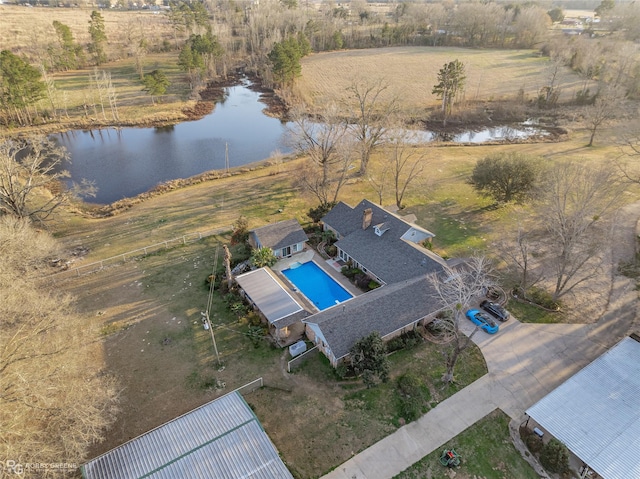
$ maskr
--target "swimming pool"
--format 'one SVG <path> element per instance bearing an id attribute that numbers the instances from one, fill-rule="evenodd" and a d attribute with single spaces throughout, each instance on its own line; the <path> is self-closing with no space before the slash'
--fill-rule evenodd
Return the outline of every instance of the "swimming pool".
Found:
<path id="1" fill-rule="evenodd" d="M 312 261 L 310 261 L 299 266 L 281 271 L 318 309 L 323 310 L 354 297 Z"/>

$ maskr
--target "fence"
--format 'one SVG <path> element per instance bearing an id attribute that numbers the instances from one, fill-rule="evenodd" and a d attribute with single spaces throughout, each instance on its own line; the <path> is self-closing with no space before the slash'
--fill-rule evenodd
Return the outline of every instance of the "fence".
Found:
<path id="1" fill-rule="evenodd" d="M 50 275 L 55 279 L 64 279 L 73 276 L 79 276 L 102 270 L 106 266 L 115 265 L 136 257 L 145 256 L 161 250 L 180 245 L 185 245 L 199 240 L 206 237 L 226 232 L 231 230 L 232 226 L 228 226 L 212 230 L 187 234 L 180 237 L 164 241 L 151 245 L 88 264 L 70 268 Z"/>
<path id="2" fill-rule="evenodd" d="M 231 392 L 238 392 L 243 396 L 252 392 L 264 386 L 263 379 L 264 378 L 260 377 L 255 380 L 236 389 Z"/>
<path id="3" fill-rule="evenodd" d="M 298 356 L 289 361 L 287 365 L 287 370 L 290 374 L 293 367 L 299 366 L 307 359 L 311 357 L 319 352 L 318 346 L 317 345 L 312 348 Z"/>

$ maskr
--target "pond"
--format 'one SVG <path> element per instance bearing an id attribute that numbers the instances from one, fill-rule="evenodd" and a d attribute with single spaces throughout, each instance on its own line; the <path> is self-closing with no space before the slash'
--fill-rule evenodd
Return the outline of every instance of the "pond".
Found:
<path id="1" fill-rule="evenodd" d="M 68 149 L 72 161 L 62 167 L 70 171 L 72 181 L 91 180 L 98 189 L 96 197 L 86 200 L 97 203 L 108 203 L 144 192 L 165 181 L 193 176 L 205 171 L 225 169 L 227 156 L 230 168 L 264 160 L 277 150 L 287 152 L 284 140 L 287 126 L 279 120 L 265 115 L 262 111 L 265 107 L 259 100 L 260 93 L 250 90 L 248 81 L 236 86 L 225 88 L 225 98 L 215 106 L 214 111 L 200 120 L 180 123 L 170 127 L 105 129 L 89 131 L 77 130 L 54 135 L 59 143 Z"/>
<path id="2" fill-rule="evenodd" d="M 150 128 L 111 128 L 96 130 L 75 130 L 52 136 L 70 152 L 71 162 L 62 166 L 71 173 L 71 180 L 77 182 L 85 179 L 94 183 L 97 188 L 97 196 L 85 200 L 94 203 L 105 204 L 142 193 L 161 183 L 174 179 L 191 177 L 206 171 L 242 166 L 269 158 L 277 151 L 287 154 L 290 150 L 286 143 L 287 123 L 264 114 L 265 105 L 260 100 L 260 93 L 251 90 L 249 81 L 245 80 L 241 84 L 225 88 L 224 98 L 216 105 L 212 113 L 199 120 L 180 123 L 173 126 Z M 514 140 L 543 135 L 545 131 L 535 126 L 524 124 L 516 127 L 502 126 L 480 130 L 446 134 L 424 131 L 417 133 L 416 142 L 446 141 L 462 143 L 480 143 L 490 141 Z"/>

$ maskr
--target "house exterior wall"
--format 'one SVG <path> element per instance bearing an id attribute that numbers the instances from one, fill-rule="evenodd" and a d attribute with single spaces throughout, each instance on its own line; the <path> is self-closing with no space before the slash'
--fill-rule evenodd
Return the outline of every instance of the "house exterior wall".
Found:
<path id="1" fill-rule="evenodd" d="M 278 258 L 289 257 L 300 252 L 304 250 L 304 242 L 300 242 L 298 243 L 281 248 L 274 251 L 274 255 Z"/>
<path id="2" fill-rule="evenodd" d="M 248 241 L 249 243 L 252 248 L 257 249 L 261 248 L 262 246 L 254 232 L 249 233 Z"/>
<path id="3" fill-rule="evenodd" d="M 354 259 L 347 253 L 343 250 L 337 246 L 337 254 L 338 258 L 346 262 L 351 261 L 353 267 L 361 269 L 365 273 L 372 279 L 382 285 L 387 284 L 374 274 L 363 265 Z"/>
<path id="4" fill-rule="evenodd" d="M 326 343 L 322 334 L 316 324 L 310 323 L 305 323 L 305 332 L 308 339 L 314 343 L 318 348 L 329 360 L 333 368 L 337 367 L 338 363 L 335 357 Z"/>
<path id="5" fill-rule="evenodd" d="M 337 240 L 343 239 L 342 238 L 342 236 L 334 229 L 330 226 L 326 224 L 323 224 L 323 231 L 331 231 L 334 235 L 336 239 Z"/>

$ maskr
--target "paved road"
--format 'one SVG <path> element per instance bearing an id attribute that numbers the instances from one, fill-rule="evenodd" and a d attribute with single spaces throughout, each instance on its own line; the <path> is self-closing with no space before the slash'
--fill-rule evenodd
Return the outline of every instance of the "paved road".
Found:
<path id="1" fill-rule="evenodd" d="M 526 324 L 513 319 L 501 326 L 500 334 L 492 336 L 480 331 L 472 338 L 481 349 L 487 363 L 488 374 L 439 404 L 420 419 L 403 427 L 355 456 L 321 479 L 388 479 L 399 473 L 448 441 L 495 409 L 500 408 L 513 419 L 521 420 L 526 409 L 607 350 L 637 326 L 638 297 L 634 282 L 625 277 L 613 276 L 607 311 L 597 323 L 588 325 L 580 324 Z M 618 220 L 613 241 L 616 247 L 611 259 L 615 263 L 634 254 L 637 219 L 640 215 L 640 202 L 624 208 Z M 465 325 L 467 334 L 471 329 L 470 323 Z"/>

